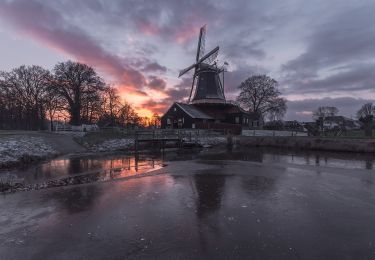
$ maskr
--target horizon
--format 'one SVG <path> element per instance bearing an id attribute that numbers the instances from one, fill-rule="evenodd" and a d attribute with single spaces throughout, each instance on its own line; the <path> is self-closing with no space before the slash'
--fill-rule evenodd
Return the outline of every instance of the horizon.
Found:
<path id="1" fill-rule="evenodd" d="M 94 67 L 104 79 L 118 88 L 123 98 L 132 103 L 140 116 L 149 116 L 155 112 L 160 114 L 166 111 L 174 101 L 182 101 L 188 97 L 192 78 L 191 72 L 179 80 L 177 72 L 193 63 L 195 55 L 199 29 L 202 25 L 207 24 L 206 52 L 219 44 L 220 48 L 218 60 L 229 62 L 228 71 L 225 75 L 226 100 L 233 100 L 238 93 L 238 85 L 253 74 L 265 74 L 277 80 L 283 97 L 289 101 L 285 120 L 312 121 L 311 112 L 320 106 L 337 106 L 341 115 L 354 118 L 357 110 L 365 103 L 374 101 L 373 80 L 375 31 L 371 26 L 371 12 L 375 4 L 369 1 L 358 2 L 352 1 L 344 3 L 337 1 L 308 3 L 261 1 L 240 1 L 235 5 L 229 1 L 196 1 L 177 3 L 169 0 L 150 2 L 115 1 L 108 3 L 99 0 L 74 2 L 54 3 L 35 0 L 15 0 L 0 2 L 0 55 L 3 61 L 0 70 L 7 70 L 24 65 L 38 65 L 51 70 L 56 63 L 71 59 Z M 132 12 L 127 11 L 130 4 L 135 7 Z"/>

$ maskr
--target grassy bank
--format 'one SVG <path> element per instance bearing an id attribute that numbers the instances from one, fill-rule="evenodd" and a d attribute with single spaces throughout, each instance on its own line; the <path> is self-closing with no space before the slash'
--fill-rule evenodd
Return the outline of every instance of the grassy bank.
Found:
<path id="1" fill-rule="evenodd" d="M 315 137 L 250 137 L 240 136 L 237 140 L 237 144 L 244 147 L 249 146 L 256 146 L 275 147 L 293 149 L 319 150 L 328 151 L 351 152 L 358 152 L 375 153 L 375 139 L 362 139 L 340 138 L 331 138 L 323 137 L 325 138 Z"/>

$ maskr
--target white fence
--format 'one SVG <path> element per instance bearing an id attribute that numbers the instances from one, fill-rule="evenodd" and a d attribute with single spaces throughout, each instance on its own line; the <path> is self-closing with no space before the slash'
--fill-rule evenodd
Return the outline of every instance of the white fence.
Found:
<path id="1" fill-rule="evenodd" d="M 307 132 L 290 131 L 286 131 L 268 130 L 242 130 L 242 135 L 245 136 L 307 136 Z"/>
<path id="2" fill-rule="evenodd" d="M 99 131 L 99 127 L 95 124 L 87 125 L 89 124 L 83 124 L 79 126 L 73 126 L 69 124 L 62 124 L 56 123 L 54 126 L 54 131 L 65 131 L 82 132 L 86 132 Z"/>

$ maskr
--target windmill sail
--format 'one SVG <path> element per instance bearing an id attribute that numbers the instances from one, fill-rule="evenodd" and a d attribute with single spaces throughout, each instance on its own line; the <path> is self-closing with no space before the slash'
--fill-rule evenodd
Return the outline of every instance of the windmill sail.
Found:
<path id="1" fill-rule="evenodd" d="M 215 64 L 211 65 L 216 59 L 218 55 L 219 47 L 218 46 L 209 52 L 205 54 L 205 44 L 206 26 L 202 26 L 200 30 L 198 41 L 195 63 L 184 69 L 179 72 L 179 77 L 180 77 L 194 68 L 193 80 L 190 92 L 189 98 L 189 102 L 194 103 L 225 103 L 225 98 L 221 81 L 220 76 L 220 70 Z"/>
<path id="2" fill-rule="evenodd" d="M 219 47 L 218 45 L 217 47 L 212 50 L 201 58 L 198 62 L 198 64 L 202 63 L 206 60 L 210 58 L 211 56 L 215 56 L 214 57 L 215 60 L 218 55 Z"/>
<path id="3" fill-rule="evenodd" d="M 196 58 L 196 62 L 204 55 L 205 49 L 205 40 L 206 30 L 206 26 L 202 26 L 204 27 L 201 27 L 200 32 L 198 43 Z"/>

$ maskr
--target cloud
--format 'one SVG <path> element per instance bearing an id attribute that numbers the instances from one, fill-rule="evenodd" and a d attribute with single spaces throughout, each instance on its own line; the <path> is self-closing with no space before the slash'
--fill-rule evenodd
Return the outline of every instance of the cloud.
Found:
<path id="1" fill-rule="evenodd" d="M 150 75 L 148 84 L 147 86 L 152 89 L 157 90 L 163 90 L 165 89 L 167 84 L 164 79 L 156 77 L 157 76 L 151 76 Z"/>
<path id="2" fill-rule="evenodd" d="M 78 61 L 83 62 L 96 67 L 116 78 L 119 83 L 130 89 L 137 88 L 141 88 L 146 82 L 145 77 L 138 71 L 132 68 L 123 60 L 117 56 L 108 52 L 104 49 L 92 38 L 84 31 L 73 25 L 69 25 L 57 11 L 35 1 L 16 0 L 18 1 L 6 2 L 0 3 L 0 14 L 18 30 L 32 38 L 36 39 L 51 47 L 76 58 Z"/>
<path id="3" fill-rule="evenodd" d="M 339 12 L 323 23 L 315 28 L 308 40 L 306 50 L 296 58 L 289 61 L 282 66 L 282 70 L 285 75 L 283 82 L 289 86 L 289 92 L 300 92 L 307 93 L 320 92 L 324 91 L 325 94 L 332 92 L 342 91 L 342 93 L 347 93 L 358 90 L 368 90 L 373 89 L 374 76 L 372 72 L 375 67 L 375 62 L 373 55 L 375 52 L 375 29 L 372 25 L 372 11 L 375 7 L 375 3 L 368 3 L 364 6 L 360 6 Z"/>
<path id="4" fill-rule="evenodd" d="M 192 82 L 192 79 L 189 77 L 183 77 L 180 83 L 177 84 L 172 87 L 167 89 L 166 92 L 170 98 L 166 101 L 171 103 L 174 101 L 182 102 L 186 102 L 187 101 L 190 94 Z"/>
<path id="5" fill-rule="evenodd" d="M 96 68 L 110 81 L 114 81 L 123 95 L 131 99 L 137 107 L 154 111 L 161 111 L 174 101 L 186 101 L 190 93 L 191 77 L 183 78 L 178 83 L 175 71 L 191 63 L 195 56 L 199 27 L 207 23 L 206 50 L 220 45 L 219 60 L 229 62 L 229 72 L 225 73 L 225 90 L 228 99 L 234 99 L 238 92 L 238 85 L 249 76 L 256 74 L 268 74 L 280 83 L 280 87 L 286 97 L 296 95 L 307 97 L 317 96 L 328 97 L 340 96 L 370 98 L 366 95 L 373 90 L 375 59 L 375 28 L 372 24 L 372 12 L 375 6 L 374 2 L 367 0 L 360 1 L 322 0 L 303 2 L 288 0 L 277 2 L 270 0 L 238 0 L 235 4 L 231 1 L 202 0 L 180 1 L 170 0 L 148 1 L 120 0 L 105 1 L 101 0 L 74 0 L 54 1 L 32 0 L 2 0 L 0 4 L 0 19 L 12 28 L 12 34 L 20 34 Z M 315 107 L 320 104 L 321 99 L 310 99 L 305 102 L 293 101 L 289 104 L 290 116 L 305 118 L 310 110 L 310 102 L 316 102 Z M 292 104 L 298 104 L 298 110 Z"/>
<path id="6" fill-rule="evenodd" d="M 341 92 L 345 93 L 365 91 L 374 89 L 375 80 L 375 76 L 373 72 L 375 69 L 375 64 L 365 64 L 352 64 L 341 68 L 336 70 L 331 71 L 331 74 L 325 77 L 320 78 L 302 79 L 295 79 L 291 82 L 294 87 L 286 91 L 286 93 L 291 93 L 295 94 L 300 93 L 324 93 Z"/>
<path id="7" fill-rule="evenodd" d="M 142 69 L 142 71 L 147 72 L 166 72 L 167 70 L 167 68 L 166 67 L 161 65 L 156 62 L 151 62 L 153 63 L 149 63 L 145 65 Z"/>
<path id="8" fill-rule="evenodd" d="M 251 66 L 247 65 L 249 66 L 242 66 L 238 67 L 234 70 L 233 71 L 225 72 L 224 79 L 224 86 L 227 99 L 235 99 L 235 98 L 238 93 L 238 87 L 240 86 L 241 82 L 245 81 L 247 78 L 253 75 L 260 74 L 267 74 L 267 72 L 264 68 L 260 68 L 255 66 Z M 229 67 L 230 69 L 230 64 Z"/>

